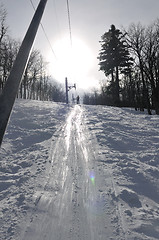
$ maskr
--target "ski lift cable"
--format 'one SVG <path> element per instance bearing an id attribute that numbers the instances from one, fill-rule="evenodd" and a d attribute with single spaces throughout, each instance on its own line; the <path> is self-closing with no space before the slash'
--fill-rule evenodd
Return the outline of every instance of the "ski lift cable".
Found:
<path id="1" fill-rule="evenodd" d="M 68 19 L 69 29 L 70 39 L 71 49 L 73 46 L 72 35 L 71 20 L 71 15 L 70 11 L 69 0 L 66 0 L 67 6 L 67 11 Z M 76 84 L 74 84 L 75 89 L 76 91 Z M 73 76 L 74 79 L 77 77 Z"/>
<path id="2" fill-rule="evenodd" d="M 53 54 L 56 60 L 57 60 L 57 58 L 52 46 L 50 41 L 47 35 L 44 27 L 42 23 L 40 23 L 42 29 L 46 39 L 47 40 Z M 30 2 L 35 12 L 35 10 L 36 10 L 32 0 L 30 0 Z"/>
<path id="3" fill-rule="evenodd" d="M 57 26 L 56 26 L 58 30 L 59 34 L 59 38 L 63 38 L 62 37 L 59 21 L 58 14 L 57 15 L 56 1 L 54 0 L 52 0 L 52 2 L 54 10 L 56 20 Z"/>
<path id="4" fill-rule="evenodd" d="M 68 18 L 69 27 L 70 39 L 71 47 L 72 45 L 72 36 L 71 23 L 70 11 L 69 4 L 69 0 L 66 0 L 67 4 L 67 8 Z"/>
<path id="5" fill-rule="evenodd" d="M 69 0 L 66 0 L 66 7 L 67 13 L 69 32 L 70 45 L 72 49 L 72 47 L 73 46 L 72 35 L 71 20 L 71 16 L 69 4 Z M 62 35 L 60 29 L 61 31 L 58 19 L 57 11 L 55 10 L 57 10 L 56 7 L 56 0 L 52 0 L 53 6 L 54 4 L 55 13 L 56 21 L 58 25 L 59 30 L 58 28 L 58 30 L 60 34 L 60 38 L 62 41 Z M 71 52 L 73 50 L 71 49 L 70 49 Z M 69 55 L 72 56 L 72 54 Z M 72 77 L 75 78 L 75 76 Z M 76 87 L 75 88 L 76 90 Z"/>

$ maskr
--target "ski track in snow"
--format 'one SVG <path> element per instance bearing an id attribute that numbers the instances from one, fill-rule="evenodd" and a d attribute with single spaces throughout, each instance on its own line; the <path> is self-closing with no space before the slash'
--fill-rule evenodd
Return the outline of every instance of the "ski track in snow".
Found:
<path id="1" fill-rule="evenodd" d="M 100 179 L 97 175 L 96 165 L 95 163 L 96 159 L 94 146 L 91 145 L 90 134 L 84 123 L 84 117 L 82 108 L 79 106 L 75 106 L 69 116 L 56 141 L 53 141 L 51 148 L 51 160 L 52 164 L 48 179 L 42 192 L 37 194 L 38 201 L 36 207 L 34 215 L 37 216 L 30 224 L 30 219 L 27 228 L 21 239 L 34 239 L 40 240 L 47 239 L 49 240 L 54 239 L 58 240 L 63 239 L 89 239 L 87 240 L 104 239 L 107 235 L 107 239 L 119 239 L 116 229 L 119 223 L 112 224 L 111 220 L 108 216 L 114 211 L 114 207 L 108 194 L 105 194 L 101 192 L 98 185 Z M 111 182 L 108 182 L 106 188 L 111 189 Z"/>
<path id="2" fill-rule="evenodd" d="M 1 161 L 0 166 L 0 198 L 1 202 L 0 209 L 0 240 L 63 240 L 87 240 L 154 240 L 159 239 L 159 142 L 159 117 L 154 115 L 150 116 L 133 111 L 135 110 L 100 106 L 68 106 L 54 103 L 33 101 L 17 101 L 0 152 Z"/>

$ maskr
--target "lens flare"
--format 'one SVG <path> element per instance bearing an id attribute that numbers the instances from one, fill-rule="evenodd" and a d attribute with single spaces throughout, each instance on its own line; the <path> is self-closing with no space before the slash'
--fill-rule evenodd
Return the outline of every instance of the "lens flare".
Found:
<path id="1" fill-rule="evenodd" d="M 88 173 L 88 177 L 91 184 L 90 189 L 91 187 L 90 193 L 89 191 L 90 195 L 88 197 L 86 205 L 87 209 L 92 216 L 100 217 L 101 216 L 104 214 L 104 209 L 109 207 L 108 204 L 107 198 L 105 193 L 99 191 L 98 188 L 97 183 L 95 177 L 96 176 L 95 171 L 94 172 L 93 170 Z"/>
<path id="2" fill-rule="evenodd" d="M 93 185 L 95 185 L 95 179 L 94 172 L 90 172 L 89 177 Z"/>

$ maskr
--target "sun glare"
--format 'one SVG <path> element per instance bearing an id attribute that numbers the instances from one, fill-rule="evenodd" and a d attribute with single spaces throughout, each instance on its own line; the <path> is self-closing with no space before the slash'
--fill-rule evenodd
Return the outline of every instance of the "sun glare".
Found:
<path id="1" fill-rule="evenodd" d="M 72 46 L 70 40 L 70 39 L 66 37 L 62 39 L 57 41 L 53 44 L 53 48 L 56 56 L 56 60 L 52 53 L 50 53 L 48 59 L 49 57 L 50 67 L 50 72 L 53 76 L 56 79 L 61 82 L 64 82 L 65 77 L 67 77 L 70 83 L 76 83 L 79 88 L 83 88 L 84 89 L 88 88 L 91 84 L 91 80 L 90 73 L 93 66 L 94 60 L 93 62 L 94 57 L 93 54 L 90 49 L 82 40 L 75 38 L 73 38 L 72 42 Z"/>

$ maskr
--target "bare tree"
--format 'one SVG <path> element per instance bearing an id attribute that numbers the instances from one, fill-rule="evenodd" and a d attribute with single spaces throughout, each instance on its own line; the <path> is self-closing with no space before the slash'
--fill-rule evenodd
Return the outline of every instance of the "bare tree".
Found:
<path id="1" fill-rule="evenodd" d="M 152 106 L 155 110 L 158 115 L 159 113 L 159 19 L 152 24 L 147 27 L 146 36 L 147 34 L 147 40 L 145 46 L 145 72 L 151 93 Z"/>
<path id="2" fill-rule="evenodd" d="M 150 105 L 149 95 L 148 92 L 148 88 L 144 71 L 145 59 L 145 45 L 147 41 L 146 28 L 139 23 L 140 24 L 134 25 L 136 24 L 131 24 L 127 32 L 127 41 L 129 44 L 131 51 L 135 58 L 136 62 L 136 66 L 140 67 L 139 68 L 142 82 L 142 105 L 139 107 L 144 110 L 144 106 L 145 107 L 148 109 L 148 113 L 151 114 Z"/>
<path id="3" fill-rule="evenodd" d="M 3 64 L 4 56 L 4 45 L 5 39 L 7 35 L 7 30 L 8 28 L 6 24 L 6 18 L 7 14 L 5 9 L 4 8 L 2 4 L 0 7 L 0 74 L 3 70 L 4 62 Z M 2 75 L 0 75 L 0 91 L 1 93 L 4 84 L 4 80 Z"/>

